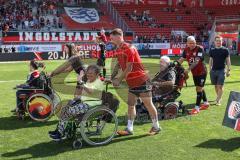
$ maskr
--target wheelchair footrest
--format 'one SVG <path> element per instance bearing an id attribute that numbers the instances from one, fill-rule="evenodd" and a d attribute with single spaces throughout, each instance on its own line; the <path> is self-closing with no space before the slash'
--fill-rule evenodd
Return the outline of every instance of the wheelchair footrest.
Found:
<path id="1" fill-rule="evenodd" d="M 21 99 L 25 99 L 27 96 L 27 94 L 20 94 L 19 97 Z"/>

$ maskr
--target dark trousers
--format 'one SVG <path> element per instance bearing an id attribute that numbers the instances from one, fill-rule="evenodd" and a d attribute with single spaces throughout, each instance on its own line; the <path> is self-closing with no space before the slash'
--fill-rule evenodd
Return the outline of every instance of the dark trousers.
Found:
<path id="1" fill-rule="evenodd" d="M 31 95 L 29 94 L 33 92 L 30 90 L 17 90 L 16 95 L 16 104 L 18 109 L 23 110 L 24 108 L 23 109 L 24 105 L 22 104 L 23 102 L 23 101 L 19 96 L 20 94 L 24 94 Z"/>

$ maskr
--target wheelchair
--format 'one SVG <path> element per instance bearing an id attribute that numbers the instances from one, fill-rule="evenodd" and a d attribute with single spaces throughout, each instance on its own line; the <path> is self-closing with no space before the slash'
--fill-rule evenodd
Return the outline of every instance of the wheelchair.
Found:
<path id="1" fill-rule="evenodd" d="M 26 112 L 30 117 L 30 118 L 36 121 L 42 122 L 46 121 L 54 114 L 58 111 L 57 107 L 61 106 L 60 103 L 61 101 L 59 96 L 52 88 L 51 80 L 46 74 L 44 71 L 41 71 L 39 76 L 37 80 L 38 80 L 38 88 L 34 87 L 29 87 L 25 85 L 15 86 L 17 87 L 13 88 L 19 91 L 24 91 L 27 93 L 21 93 L 19 96 L 20 100 L 21 98 L 21 103 L 18 104 L 16 112 L 17 116 L 20 120 L 24 120 L 26 115 Z"/>
<path id="2" fill-rule="evenodd" d="M 106 91 L 103 91 L 101 101 L 102 99 L 102 104 L 100 105 L 95 106 L 91 106 L 89 110 L 85 113 L 84 114 L 80 114 L 68 122 L 68 123 L 64 131 L 65 135 L 66 135 L 67 139 L 72 139 L 73 141 L 72 145 L 73 149 L 78 149 L 82 148 L 83 142 L 85 142 L 89 145 L 94 146 L 104 145 L 109 143 L 114 137 L 117 131 L 118 124 L 118 120 L 116 115 L 115 114 L 119 106 L 119 100 L 115 99 L 112 93 L 108 92 L 107 91 L 108 83 L 106 86 Z M 73 105 L 78 105 L 76 104 L 81 103 L 81 99 L 77 102 L 73 103 Z"/>
<path id="3" fill-rule="evenodd" d="M 187 111 L 182 101 L 178 101 L 176 100 L 181 94 L 181 89 L 183 88 L 184 82 L 186 85 L 186 81 L 188 78 L 188 76 L 184 74 L 184 68 L 176 61 L 174 61 L 169 67 L 169 69 L 173 69 L 176 74 L 176 80 L 175 84 L 172 89 L 165 93 L 161 95 L 160 96 L 157 92 L 157 87 L 153 85 L 152 90 L 152 101 L 158 112 L 158 116 L 159 120 L 165 120 L 177 118 L 178 115 L 181 114 L 183 115 L 187 113 Z M 148 112 L 143 103 L 139 98 L 135 107 L 136 109 L 136 119 L 139 120 L 143 119 L 148 119 L 150 118 Z M 158 72 L 153 79 L 158 76 L 160 76 Z"/>

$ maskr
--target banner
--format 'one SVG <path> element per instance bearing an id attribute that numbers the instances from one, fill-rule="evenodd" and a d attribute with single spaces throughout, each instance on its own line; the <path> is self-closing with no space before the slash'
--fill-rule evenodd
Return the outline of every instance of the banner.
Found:
<path id="1" fill-rule="evenodd" d="M 148 49 L 153 50 L 162 49 L 166 49 L 170 48 L 170 43 L 134 43 L 133 45 L 139 50 L 143 50 Z"/>
<path id="2" fill-rule="evenodd" d="M 208 0 L 204 1 L 204 6 L 207 7 L 223 6 L 239 6 L 240 4 L 240 0 Z"/>
<path id="3" fill-rule="evenodd" d="M 76 47 L 78 51 L 100 51 L 100 48 L 98 44 L 77 44 Z"/>
<path id="4" fill-rule="evenodd" d="M 0 61 L 22 61 L 37 60 L 64 60 L 69 58 L 67 54 L 64 52 L 51 51 L 49 52 L 29 52 L 11 53 L 4 53 L 0 54 Z M 96 58 L 99 57 L 100 53 L 99 51 L 93 51 L 82 50 L 77 53 L 81 56 L 82 59 Z M 111 51 L 112 52 L 106 52 L 105 57 L 108 58 L 114 57 L 115 52 Z"/>
<path id="5" fill-rule="evenodd" d="M 47 60 L 52 58 L 53 54 L 53 52 L 25 52 L 21 53 L 6 53 L 0 54 L 0 61 L 22 61 L 39 60 Z M 59 58 L 60 60 L 60 56 L 58 54 L 60 53 L 56 52 L 54 56 L 59 56 L 59 57 L 55 57 L 55 58 Z"/>
<path id="6" fill-rule="evenodd" d="M 68 59 L 68 55 L 64 52 L 51 51 L 49 52 L 29 52 L 11 53 L 4 53 L 0 54 L 0 61 L 22 61 L 37 60 L 61 60 Z M 87 51 L 79 51 L 80 56 L 84 59 L 92 58 L 91 56 L 91 52 Z"/>
<path id="7" fill-rule="evenodd" d="M 86 42 L 91 42 L 95 40 L 99 33 L 100 32 L 94 31 L 70 31 L 68 32 L 11 32 L 3 33 L 4 36 L 2 37 L 3 43 L 32 43 L 37 42 L 35 43 L 46 42 L 57 42 L 61 43 L 70 42 L 79 42 L 77 43 Z M 125 32 L 124 37 L 125 40 L 131 41 L 133 38 L 133 33 L 131 32 Z M 107 37 L 109 40 L 109 34 L 110 33 L 106 32 Z"/>
<path id="8" fill-rule="evenodd" d="M 135 0 L 123 0 L 125 1 L 121 0 L 107 0 L 110 2 L 114 4 L 122 4 L 120 3 L 128 4 L 135 3 Z"/>
<path id="9" fill-rule="evenodd" d="M 100 56 L 100 51 L 94 50 L 90 52 L 90 57 L 93 58 L 99 58 Z M 112 51 L 108 51 L 106 52 L 105 53 L 105 58 L 113 58 L 116 53 L 117 52 Z"/>
<path id="10" fill-rule="evenodd" d="M 2 50 L 3 54 L 7 48 L 7 53 L 11 53 L 15 48 L 15 52 L 17 53 L 22 52 L 43 52 L 58 51 L 56 52 L 62 51 L 62 46 L 60 45 L 55 45 L 53 44 L 49 45 L 45 44 L 35 45 L 29 45 L 25 44 L 27 45 L 3 45 L 1 46 Z"/>
<path id="11" fill-rule="evenodd" d="M 237 46 L 238 50 L 238 54 L 240 54 L 240 26 L 239 24 L 239 29 L 238 42 L 238 48 Z"/>
<path id="12" fill-rule="evenodd" d="M 182 49 L 182 50 L 186 48 L 187 47 L 186 43 L 179 42 L 177 43 L 171 43 L 171 48 L 174 49 Z M 198 44 L 202 46 L 206 49 L 207 48 L 209 48 L 209 42 L 203 42 L 201 43 Z"/>
<path id="13" fill-rule="evenodd" d="M 222 6 L 240 6 L 240 0 L 222 0 L 221 3 Z"/>
<path id="14" fill-rule="evenodd" d="M 28 52 L 10 53 L 1 53 L 0 56 L 0 61 L 4 62 L 5 61 L 29 61 L 34 59 L 37 60 L 61 60 L 68 59 L 68 55 L 64 52 L 58 51 L 60 52 L 55 51 L 52 51 L 48 52 Z M 100 53 L 100 51 L 95 50 L 89 51 L 91 50 L 82 50 L 78 52 L 82 59 L 96 58 L 99 57 Z M 139 53 L 141 57 L 160 57 L 160 50 L 140 50 Z M 108 58 L 114 57 L 117 53 L 113 51 L 109 51 L 105 53 L 105 57 Z"/>
<path id="15" fill-rule="evenodd" d="M 183 51 L 179 48 L 175 48 L 177 49 L 162 49 L 161 51 L 161 55 L 180 55 L 182 52 Z"/>
<path id="16" fill-rule="evenodd" d="M 137 0 L 107 0 L 110 2 L 114 4 L 123 4 L 121 3 L 128 4 L 134 4 L 132 3 L 137 4 L 153 4 L 162 5 L 166 5 L 168 4 L 168 0 L 138 0 L 138 2 L 135 1 Z"/>
<path id="17" fill-rule="evenodd" d="M 178 48 L 182 49 L 186 48 L 186 43 L 182 43 L 180 42 L 178 43 L 171 43 L 171 48 L 173 49 Z"/>
<path id="18" fill-rule="evenodd" d="M 225 113 L 225 115 L 223 121 L 223 126 L 229 127 L 235 130 L 240 131 L 240 94 L 239 92 L 231 91 L 229 97 L 227 107 Z"/>
<path id="19" fill-rule="evenodd" d="M 147 0 L 147 3 L 150 4 L 154 4 L 167 5 L 168 4 L 168 0 Z"/>
<path id="20" fill-rule="evenodd" d="M 80 23 L 91 23 L 98 22 L 99 20 L 99 16 L 97 10 L 93 8 L 89 8 L 75 7 L 64 7 L 65 10 L 68 16 L 74 21 Z"/>

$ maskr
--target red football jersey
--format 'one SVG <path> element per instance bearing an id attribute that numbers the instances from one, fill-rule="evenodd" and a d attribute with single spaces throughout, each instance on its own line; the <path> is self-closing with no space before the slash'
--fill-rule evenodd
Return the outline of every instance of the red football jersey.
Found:
<path id="1" fill-rule="evenodd" d="M 189 65 L 189 67 L 192 63 L 196 61 L 196 58 L 200 58 L 200 61 L 199 62 L 191 71 L 193 75 L 194 76 L 198 76 L 202 75 L 207 74 L 207 70 L 205 64 L 203 63 L 204 57 L 204 51 L 202 47 L 197 45 L 193 50 L 190 50 L 190 48 L 186 47 L 183 52 L 182 57 L 186 59 Z"/>
<path id="2" fill-rule="evenodd" d="M 131 88 L 139 87 L 140 86 L 149 79 L 149 78 L 144 69 L 141 59 L 137 50 L 135 47 L 127 43 L 123 43 L 116 51 L 115 56 L 117 57 L 118 61 L 119 64 L 122 70 L 124 71 L 126 68 L 127 63 L 130 62 L 132 63 L 132 70 L 127 74 L 125 78 L 128 85 Z"/>

